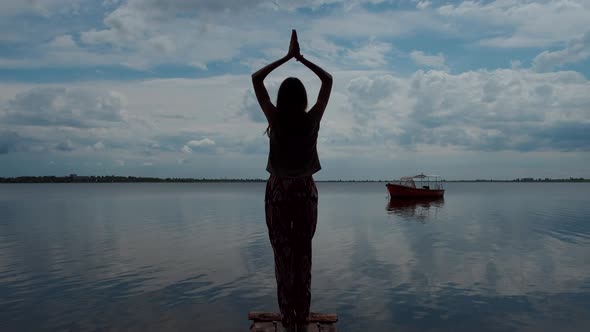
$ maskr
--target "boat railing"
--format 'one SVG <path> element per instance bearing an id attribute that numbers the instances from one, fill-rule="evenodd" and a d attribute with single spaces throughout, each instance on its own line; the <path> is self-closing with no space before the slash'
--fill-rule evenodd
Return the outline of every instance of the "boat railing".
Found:
<path id="1" fill-rule="evenodd" d="M 398 184 L 406 187 L 415 188 L 427 189 L 432 190 L 442 190 L 444 189 L 442 181 L 439 178 L 429 177 L 418 178 L 418 180 L 414 180 L 414 178 L 408 177 L 404 177 L 395 182 L 399 183 Z"/>
<path id="2" fill-rule="evenodd" d="M 409 176 L 398 178 L 400 179 L 395 182 L 399 185 L 411 188 L 416 188 L 432 190 L 444 190 L 443 181 L 440 176 L 436 175 L 427 175 L 421 174 L 417 176 Z"/>

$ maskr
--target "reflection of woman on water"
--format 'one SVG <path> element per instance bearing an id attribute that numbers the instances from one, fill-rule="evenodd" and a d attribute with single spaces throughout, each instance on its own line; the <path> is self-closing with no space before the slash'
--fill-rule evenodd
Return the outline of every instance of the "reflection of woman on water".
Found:
<path id="1" fill-rule="evenodd" d="M 318 194 L 312 175 L 321 169 L 316 147 L 319 125 L 330 96 L 332 84 L 331 75 L 301 55 L 295 30 L 293 30 L 289 50 L 286 56 L 264 67 L 252 75 L 253 84 L 257 99 L 268 121 L 267 133 L 270 139 L 270 148 L 266 170 L 271 174 L 266 187 L 265 201 L 266 221 L 275 258 L 275 272 L 277 283 L 277 294 L 283 325 L 292 328 L 306 324 L 310 304 L 311 264 L 311 243 L 316 227 Z M 322 83 L 316 104 L 306 113 L 307 101 L 306 90 L 299 79 L 291 77 L 284 80 L 279 89 L 275 107 L 271 101 L 263 81 L 269 73 L 293 57 L 315 73 Z"/>

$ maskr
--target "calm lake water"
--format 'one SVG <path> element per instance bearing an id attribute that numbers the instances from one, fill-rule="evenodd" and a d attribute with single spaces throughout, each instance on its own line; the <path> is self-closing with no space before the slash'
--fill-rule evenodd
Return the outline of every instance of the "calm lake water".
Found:
<path id="1" fill-rule="evenodd" d="M 232 184 L 40 184 L 0 185 L 0 331 L 248 331 L 247 311 L 278 311 L 272 252 L 264 219 L 264 183 Z M 317 183 L 320 195 L 318 225 L 313 245 L 312 311 L 339 313 L 339 331 L 590 331 L 590 184 L 574 183 L 448 183 L 444 201 L 437 201 L 389 205 L 384 183 Z"/>

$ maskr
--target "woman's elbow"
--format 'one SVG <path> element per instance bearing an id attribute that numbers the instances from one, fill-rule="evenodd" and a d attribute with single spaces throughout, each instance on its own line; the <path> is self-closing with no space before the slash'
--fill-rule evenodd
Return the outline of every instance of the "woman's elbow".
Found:
<path id="1" fill-rule="evenodd" d="M 332 75 L 331 75 L 328 73 L 326 73 L 326 76 L 324 80 L 325 83 L 330 85 L 331 86 L 333 82 L 333 80 Z"/>
<path id="2" fill-rule="evenodd" d="M 331 75 L 329 74 L 328 74 L 322 83 L 328 88 L 330 89 L 332 88 L 333 80 Z"/>
<path id="3" fill-rule="evenodd" d="M 260 72 L 259 70 L 251 75 L 252 81 L 254 83 L 259 83 L 263 81 L 264 77 Z"/>

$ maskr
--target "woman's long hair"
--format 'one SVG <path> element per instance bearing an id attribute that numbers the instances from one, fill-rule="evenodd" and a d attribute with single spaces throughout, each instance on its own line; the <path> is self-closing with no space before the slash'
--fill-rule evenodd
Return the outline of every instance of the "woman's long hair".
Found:
<path id="1" fill-rule="evenodd" d="M 289 77 L 283 81 L 278 90 L 276 106 L 277 110 L 276 121 L 268 126 L 265 132 L 270 138 L 271 131 L 284 132 L 294 132 L 301 131 L 306 118 L 307 98 L 306 90 L 302 82 L 298 79 L 294 77 Z"/>

